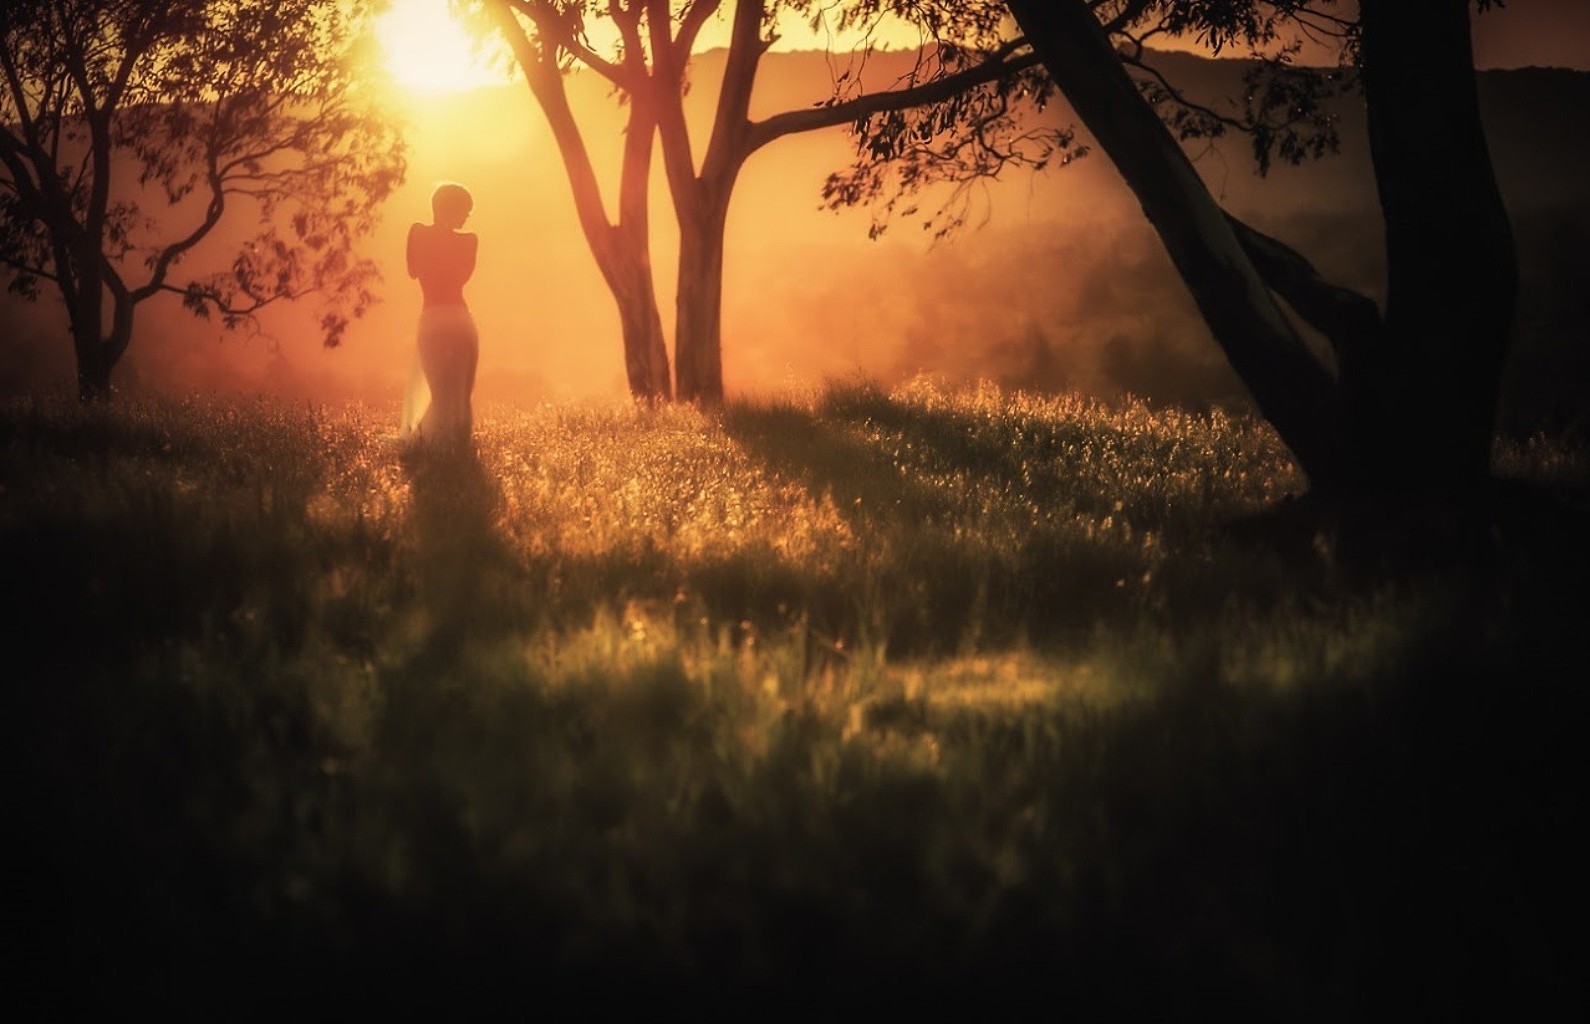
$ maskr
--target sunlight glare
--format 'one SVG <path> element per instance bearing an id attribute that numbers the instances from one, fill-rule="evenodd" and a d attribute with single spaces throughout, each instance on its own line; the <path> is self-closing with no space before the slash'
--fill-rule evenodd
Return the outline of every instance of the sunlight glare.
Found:
<path id="1" fill-rule="evenodd" d="M 503 73 L 492 69 L 479 51 L 474 34 L 451 13 L 447 0 L 393 0 L 388 10 L 376 20 L 376 33 L 384 53 L 387 67 L 396 82 L 412 93 L 435 95 L 504 83 Z"/>

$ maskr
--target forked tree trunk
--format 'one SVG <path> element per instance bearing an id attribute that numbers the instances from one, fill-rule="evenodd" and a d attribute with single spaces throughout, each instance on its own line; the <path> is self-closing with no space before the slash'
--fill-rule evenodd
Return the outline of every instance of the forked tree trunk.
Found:
<path id="1" fill-rule="evenodd" d="M 653 21 L 653 51 L 657 62 L 654 83 L 658 84 L 658 130 L 680 237 L 675 339 L 676 381 L 679 399 L 714 407 L 724 400 L 721 327 L 725 234 L 729 205 L 738 175 L 755 148 L 750 135 L 749 106 L 759 63 L 766 46 L 761 35 L 767 0 L 743 0 L 735 5 L 725 66 L 710 138 L 697 173 L 682 103 L 685 88 L 684 67 L 689 55 L 660 21 Z M 656 18 L 667 5 L 659 3 L 652 13 Z"/>
<path id="2" fill-rule="evenodd" d="M 1511 340 L 1518 285 L 1516 252 L 1511 228 L 1490 160 L 1479 109 L 1472 52 L 1468 0 L 1442 0 L 1412 5 L 1404 0 L 1363 0 L 1361 7 L 1364 82 L 1372 156 L 1386 228 L 1388 271 L 1385 329 L 1377 357 L 1364 367 L 1371 380 L 1343 382 L 1373 395 L 1376 414 L 1359 417 L 1350 431 L 1353 460 L 1369 475 L 1368 485 L 1377 490 L 1461 495 L 1477 488 L 1487 477 L 1502 375 Z"/>
<path id="3" fill-rule="evenodd" d="M 1012 12 L 1069 101 L 1136 194 L 1227 357 L 1319 492 L 1380 498 L 1470 494 L 1486 475 L 1503 363 L 1508 350 L 1517 288 L 1516 257 L 1511 232 L 1486 148 L 1476 95 L 1467 0 L 1412 4 L 1402 0 L 1362 0 L 1363 66 L 1373 162 L 1387 229 L 1389 280 L 1386 316 L 1354 336 L 1336 381 L 1309 355 L 1269 289 L 1281 285 L 1262 273 L 1175 140 L 1138 93 L 1084 0 L 1008 0 Z"/>

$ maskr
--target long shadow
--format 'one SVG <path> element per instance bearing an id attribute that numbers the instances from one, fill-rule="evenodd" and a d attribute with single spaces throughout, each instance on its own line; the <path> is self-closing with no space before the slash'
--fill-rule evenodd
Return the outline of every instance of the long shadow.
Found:
<path id="1" fill-rule="evenodd" d="M 865 557 L 880 556 L 871 567 L 873 590 L 864 599 L 889 608 L 886 638 L 891 654 L 943 654 L 969 642 L 999 646 L 1022 640 L 1045 646 L 1070 644 L 1102 620 L 1124 621 L 1142 613 L 1136 597 L 1117 582 L 1142 577 L 1141 554 L 1050 523 L 1001 538 L 981 537 L 963 488 L 1000 497 L 1033 485 L 1007 452 L 953 451 L 937 432 L 965 432 L 966 425 L 953 421 L 916 423 L 916 410 L 897 410 L 882 396 L 861 406 L 831 400 L 814 411 L 797 407 L 740 405 L 723 412 L 723 426 L 740 447 L 778 476 L 801 484 L 815 499 L 829 498 L 856 528 Z"/>
<path id="2" fill-rule="evenodd" d="M 721 421 L 734 441 L 777 474 L 800 483 L 815 497 L 831 496 L 839 513 L 859 526 L 874 526 L 884 523 L 921 523 L 952 512 L 954 505 L 948 496 L 909 473 L 894 453 L 861 437 L 860 433 L 805 409 L 790 406 L 740 404 L 725 410 Z"/>
<path id="3" fill-rule="evenodd" d="M 1173 524 L 1175 511 L 1161 502 L 1132 502 L 1129 494 L 1103 489 L 1104 481 L 1076 471 L 1089 459 L 1108 458 L 1108 452 L 1088 447 L 1126 439 L 1126 434 L 1105 420 L 1091 422 L 1040 420 L 995 424 L 964 412 L 902 403 L 875 389 L 854 388 L 830 392 L 822 407 L 824 417 L 836 425 L 872 426 L 896 433 L 929 461 L 982 477 L 987 486 L 1019 490 L 1043 506 L 1072 508 L 1084 516 L 1124 518 L 1140 529 L 1163 529 Z"/>
<path id="4" fill-rule="evenodd" d="M 485 642 L 521 627 L 526 599 L 518 564 L 497 528 L 496 517 L 502 498 L 501 487 L 471 451 L 445 452 L 420 450 L 406 454 L 403 463 L 411 485 L 412 503 L 409 528 L 416 547 L 416 586 L 419 606 L 426 612 L 424 649 L 430 659 L 450 660 L 473 643 Z"/>

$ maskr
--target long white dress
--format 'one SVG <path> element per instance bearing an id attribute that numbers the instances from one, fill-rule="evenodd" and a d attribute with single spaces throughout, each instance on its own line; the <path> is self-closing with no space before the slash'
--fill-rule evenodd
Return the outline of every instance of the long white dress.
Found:
<path id="1" fill-rule="evenodd" d="M 468 308 L 462 304 L 426 307 L 421 313 L 417 331 L 415 360 L 405 394 L 399 436 L 432 439 L 446 443 L 466 443 L 472 432 L 471 397 L 478 359 L 478 331 Z"/>
<path id="2" fill-rule="evenodd" d="M 430 392 L 423 373 L 417 344 L 412 362 L 411 373 L 404 393 L 399 433 L 401 439 L 412 440 L 418 437 L 421 420 L 425 414 L 430 402 Z"/>
<path id="3" fill-rule="evenodd" d="M 448 446 L 468 445 L 472 430 L 471 396 L 478 361 L 479 343 L 477 330 L 463 297 L 462 288 L 474 272 L 478 242 L 476 235 L 457 232 L 468 212 L 452 221 L 452 226 L 412 224 L 407 243 L 407 264 L 409 275 L 419 281 L 425 300 L 416 331 L 415 359 L 405 393 L 399 431 L 400 437 Z"/>

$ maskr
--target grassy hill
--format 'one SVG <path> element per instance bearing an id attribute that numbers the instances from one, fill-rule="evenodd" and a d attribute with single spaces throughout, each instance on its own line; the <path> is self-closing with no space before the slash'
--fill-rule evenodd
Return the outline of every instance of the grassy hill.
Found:
<path id="1" fill-rule="evenodd" d="M 1585 455 L 1540 443 L 1498 449 L 1503 472 L 1544 497 L 1504 508 L 1478 533 L 1434 518 L 1415 532 L 1460 557 L 1374 565 L 1344 549 L 1351 538 L 1286 513 L 1298 478 L 1270 432 L 1246 420 L 981 390 L 950 393 L 919 382 L 894 392 L 842 386 L 722 413 L 593 406 L 487 410 L 473 460 L 404 455 L 387 434 L 395 409 L 195 401 L 89 410 L 23 402 L 0 407 L 0 585 L 12 651 L 3 714 L 24 890 L 10 914 L 26 998 L 48 1007 L 154 1001 L 195 1013 L 274 1014 L 327 985 L 359 1009 L 543 1002 L 563 989 L 598 1007 L 656 989 L 698 994 L 700 1012 L 819 1007 L 854 987 L 883 1002 L 1038 995 L 1058 1006 L 1183 1013 L 1209 1007 L 1269 1016 L 1342 1019 L 1407 1002 L 1431 1013 L 1565 997 L 1578 959 L 1558 933 L 1582 922 L 1583 651 Z"/>

